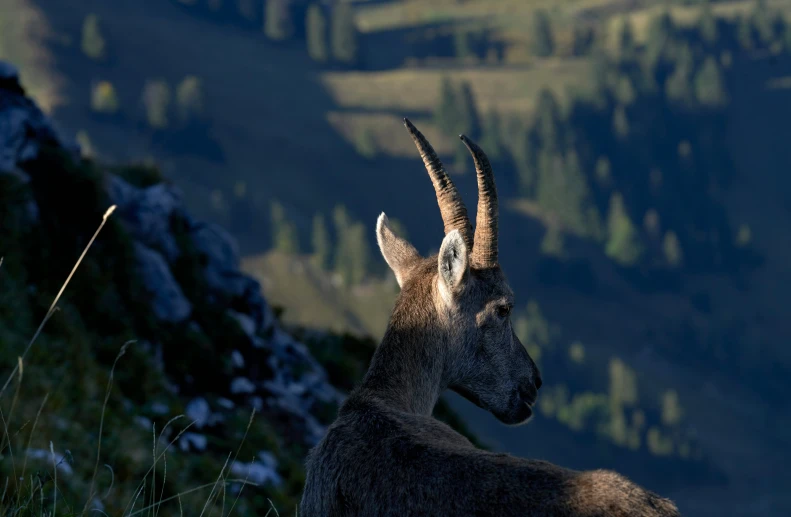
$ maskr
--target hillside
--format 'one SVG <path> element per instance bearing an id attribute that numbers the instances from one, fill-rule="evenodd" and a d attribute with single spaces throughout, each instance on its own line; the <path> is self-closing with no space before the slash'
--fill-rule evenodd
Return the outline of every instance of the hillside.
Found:
<path id="1" fill-rule="evenodd" d="M 164 181 L 156 168 L 136 166 L 112 167 L 80 156 L 80 150 L 61 135 L 25 94 L 13 67 L 0 61 L 0 213 L 4 238 L 0 250 L 0 360 L 5 381 L 0 391 L 4 438 L 0 442 L 0 471 L 9 482 L 0 500 L 1 512 L 46 512 L 83 505 L 107 513 L 160 510 L 167 516 L 203 508 L 209 515 L 226 514 L 218 498 L 248 492 L 236 510 L 243 515 L 259 514 L 276 506 L 284 510 L 294 508 L 301 494 L 305 452 L 319 441 L 348 390 L 360 377 L 374 347 L 368 342 L 348 336 L 314 331 L 305 333 L 309 346 L 288 334 L 262 295 L 259 283 L 239 270 L 237 243 L 223 228 L 194 218 L 185 210 L 178 187 Z M 452 411 L 440 404 L 437 415 L 464 433 L 466 429 Z M 330 346 L 339 347 L 345 354 L 315 360 Z M 38 484 L 24 484 L 26 467 L 37 473 Z"/>
<path id="2" fill-rule="evenodd" d="M 245 271 L 257 277 L 272 304 L 284 306 L 284 322 L 382 335 L 392 294 L 373 242 L 373 222 L 381 210 L 398 219 L 423 253 L 438 247 L 442 227 L 428 180 L 399 119 L 408 115 L 437 145 L 470 209 L 475 201 L 474 177 L 459 166 L 455 125 L 441 119 L 445 85 L 468 86 L 484 127 L 494 109 L 501 117 L 498 140 L 479 127 L 480 138 L 503 148 L 495 163 L 503 207 L 501 260 L 519 298 L 518 330 L 533 351 L 539 350 L 547 384 L 538 420 L 523 430 L 503 429 L 457 398 L 449 399 L 483 440 L 503 449 L 579 467 L 612 467 L 679 500 L 683 511 L 696 515 L 785 515 L 791 508 L 785 476 L 769 477 L 787 463 L 787 437 L 791 326 L 785 313 L 790 301 L 787 191 L 791 63 L 787 23 L 754 15 L 788 7 L 785 2 L 710 2 L 717 38 L 705 40 L 700 7 L 671 4 L 669 22 L 652 2 L 595 0 L 563 3 L 472 0 L 464 2 L 355 2 L 363 63 L 354 67 L 315 63 L 299 38 L 275 43 L 263 35 L 257 22 L 245 25 L 226 12 L 221 17 L 165 0 L 84 1 L 78 9 L 52 0 L 12 0 L 12 11 L 30 13 L 2 36 L 1 55 L 13 57 L 65 134 L 84 132 L 98 156 L 108 161 L 154 160 L 184 192 L 184 203 L 196 217 L 223 224 L 240 241 Z M 203 82 L 207 120 L 197 144 L 176 131 L 153 131 L 144 121 L 139 99 L 147 79 L 164 78 L 172 89 L 192 73 Z M 313 216 L 323 214 L 336 245 L 345 227 L 335 228 L 332 213 L 342 203 L 367 244 L 369 276 L 351 289 L 336 281 L 335 263 L 315 268 L 309 261 Z M 89 13 L 98 15 L 111 57 L 102 64 L 81 52 L 82 25 Z M 296 236 L 296 251 L 266 253 L 279 234 L 271 218 L 271 201 L 280 200 Z M 113 84 L 120 108 L 112 117 L 91 111 L 91 85 L 100 80 Z M 535 55 L 532 24 L 543 7 L 556 34 L 551 55 Z M 597 45 L 587 44 L 585 28 L 595 29 Z M 623 21 L 629 20 L 632 34 L 625 36 Z"/>

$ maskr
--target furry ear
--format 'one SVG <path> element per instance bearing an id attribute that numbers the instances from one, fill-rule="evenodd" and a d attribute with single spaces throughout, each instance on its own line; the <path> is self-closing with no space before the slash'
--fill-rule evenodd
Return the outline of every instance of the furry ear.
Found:
<path id="1" fill-rule="evenodd" d="M 465 282 L 468 277 L 469 265 L 468 250 L 460 232 L 456 229 L 447 234 L 443 240 L 438 257 L 438 267 L 441 293 L 446 302 L 450 302 L 454 295 L 458 294 L 463 288 Z"/>
<path id="2" fill-rule="evenodd" d="M 381 213 L 377 221 L 376 232 L 378 246 L 385 260 L 393 272 L 400 287 L 404 284 L 409 273 L 420 257 L 416 249 L 407 241 L 395 235 L 389 226 L 388 219 L 385 213 Z"/>

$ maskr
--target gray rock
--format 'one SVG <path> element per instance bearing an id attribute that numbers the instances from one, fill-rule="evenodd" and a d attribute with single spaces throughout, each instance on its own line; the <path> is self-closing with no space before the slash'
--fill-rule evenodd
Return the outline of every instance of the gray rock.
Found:
<path id="1" fill-rule="evenodd" d="M 179 441 L 179 448 L 185 452 L 192 450 L 197 451 L 205 451 L 207 444 L 207 440 L 206 436 L 195 433 L 184 433 Z"/>
<path id="2" fill-rule="evenodd" d="M 199 429 L 208 424 L 211 414 L 210 408 L 208 402 L 203 398 L 196 398 L 189 402 L 185 411 L 185 413 L 188 419 L 195 422 L 195 427 Z"/>
<path id="3" fill-rule="evenodd" d="M 182 196 L 180 190 L 169 184 L 159 184 L 143 189 L 130 185 L 118 176 L 111 176 L 108 185 L 108 193 L 110 198 L 118 207 L 118 214 L 135 239 L 139 240 L 147 246 L 161 252 L 166 258 L 168 263 L 172 264 L 179 255 L 179 249 L 171 228 L 171 218 L 175 214 L 184 216 Z"/>
<path id="4" fill-rule="evenodd" d="M 19 80 L 19 72 L 17 67 L 8 62 L 0 61 L 0 79 L 7 80 Z"/>
<path id="5" fill-rule="evenodd" d="M 36 157 L 42 145 L 52 145 L 58 147 L 67 148 L 52 124 L 35 104 L 24 95 L 24 91 L 19 84 L 18 72 L 14 66 L 8 63 L 0 62 L 0 172 L 9 172 L 15 170 L 19 164 Z"/>
<path id="6" fill-rule="evenodd" d="M 233 379 L 230 389 L 232 394 L 249 393 L 254 393 L 256 389 L 254 384 L 248 379 L 244 377 L 238 377 Z"/>
<path id="7" fill-rule="evenodd" d="M 244 368 L 245 364 L 244 358 L 242 354 L 237 350 L 233 350 L 231 356 L 232 363 L 233 367 L 239 369 Z"/>
<path id="8" fill-rule="evenodd" d="M 255 335 L 256 331 L 256 323 L 250 316 L 236 312 L 229 309 L 228 314 L 236 320 L 246 335 L 252 339 Z"/>
<path id="9" fill-rule="evenodd" d="M 190 316 L 192 308 L 172 274 L 167 263 L 161 254 L 139 243 L 135 243 L 134 247 L 141 280 L 146 288 L 152 295 L 152 309 L 155 315 L 161 320 L 173 323 L 182 322 Z"/>

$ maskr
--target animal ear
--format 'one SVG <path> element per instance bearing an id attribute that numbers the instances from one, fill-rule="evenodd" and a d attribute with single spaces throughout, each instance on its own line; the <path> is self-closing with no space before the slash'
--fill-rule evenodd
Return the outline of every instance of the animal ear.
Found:
<path id="1" fill-rule="evenodd" d="M 384 212 L 377 219 L 376 233 L 378 246 L 386 262 L 394 273 L 399 286 L 403 286 L 406 279 L 413 266 L 417 263 L 420 257 L 417 251 L 410 243 L 394 234 L 389 225 L 388 219 Z"/>
<path id="2" fill-rule="evenodd" d="M 438 266 L 441 291 L 447 302 L 451 300 L 446 295 L 453 296 L 461 291 L 468 276 L 469 268 L 468 250 L 461 233 L 457 230 L 453 230 L 446 235 L 441 245 L 438 257 Z"/>

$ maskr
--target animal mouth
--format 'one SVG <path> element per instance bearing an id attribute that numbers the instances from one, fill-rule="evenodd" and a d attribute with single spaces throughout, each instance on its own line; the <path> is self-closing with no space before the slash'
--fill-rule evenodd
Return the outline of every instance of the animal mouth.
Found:
<path id="1" fill-rule="evenodd" d="M 538 395 L 536 390 L 529 391 L 525 390 L 520 393 L 521 397 L 520 397 L 523 402 L 530 408 L 534 406 L 537 400 Z"/>

